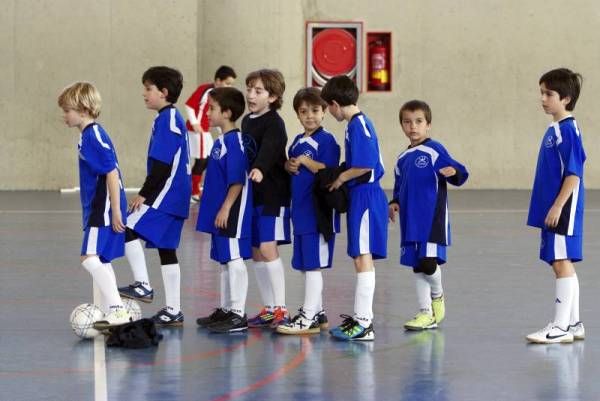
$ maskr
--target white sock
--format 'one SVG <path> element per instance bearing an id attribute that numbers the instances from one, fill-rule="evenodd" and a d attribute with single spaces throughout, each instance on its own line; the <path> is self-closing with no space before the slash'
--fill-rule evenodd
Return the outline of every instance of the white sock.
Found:
<path id="1" fill-rule="evenodd" d="M 248 286 L 248 278 L 247 269 L 243 259 L 239 258 L 228 262 L 230 293 L 230 299 L 231 311 L 243 317 L 245 314 L 245 308 Z"/>
<path id="2" fill-rule="evenodd" d="M 103 311 L 105 313 L 109 313 L 111 305 L 105 297 L 104 297 L 101 292 L 100 301 L 100 307 Z M 111 263 L 103 263 L 103 266 L 107 271 L 110 275 L 114 282 L 116 287 L 118 288 L 115 275 L 114 270 Z"/>
<path id="3" fill-rule="evenodd" d="M 426 311 L 430 313 L 432 312 L 431 305 L 431 287 L 424 273 L 415 273 L 415 280 L 417 296 L 418 303 L 420 311 Z"/>
<path id="4" fill-rule="evenodd" d="M 101 293 L 101 297 L 103 305 L 99 305 L 103 308 L 106 307 L 106 312 L 112 307 L 123 307 L 122 301 L 119 295 L 117 287 L 113 277 L 109 271 L 100 260 L 97 256 L 87 257 L 82 263 L 82 266 L 89 272 Z"/>
<path id="5" fill-rule="evenodd" d="M 557 278 L 556 281 L 556 289 L 555 308 L 554 325 L 564 330 L 568 329 L 570 315 L 573 297 L 573 285 L 572 287 L 573 277 Z"/>
<path id="6" fill-rule="evenodd" d="M 321 298 L 322 300 L 323 280 L 322 273 L 320 269 L 303 272 L 305 276 L 305 292 L 303 308 L 306 318 L 310 320 L 321 310 L 320 304 L 322 304 Z"/>
<path id="7" fill-rule="evenodd" d="M 283 264 L 281 258 L 278 258 L 274 260 L 269 262 L 265 262 L 269 276 L 272 287 L 273 294 L 274 306 L 284 308 L 286 307 L 285 298 L 285 277 Z"/>
<path id="8" fill-rule="evenodd" d="M 264 262 L 260 261 L 252 261 L 253 269 L 255 273 L 257 283 L 262 302 L 266 309 L 272 311 L 274 306 L 274 303 L 272 285 L 269 276 L 268 270 Z"/>
<path id="9" fill-rule="evenodd" d="M 431 288 L 431 292 L 430 297 L 433 298 L 438 298 L 443 295 L 442 280 L 441 274 L 441 270 L 438 265 L 433 275 L 424 275 L 429 284 Z"/>
<path id="10" fill-rule="evenodd" d="M 230 277 L 229 270 L 227 265 L 221 265 L 220 276 L 220 308 L 229 311 L 231 307 L 230 302 L 231 297 L 230 288 L 230 281 L 229 283 Z"/>
<path id="11" fill-rule="evenodd" d="M 163 279 L 166 303 L 167 308 L 169 308 L 169 313 L 176 314 L 181 311 L 180 296 L 180 282 L 181 276 L 180 269 L 180 265 L 178 264 L 161 265 L 161 270 Z"/>
<path id="12" fill-rule="evenodd" d="M 149 282 L 148 272 L 143 248 L 140 239 L 125 243 L 125 254 L 128 261 L 130 265 L 134 277 L 134 281 L 138 281 L 142 283 L 147 289 L 151 289 Z"/>
<path id="13" fill-rule="evenodd" d="M 364 327 L 369 327 L 373 318 L 373 311 L 372 307 L 375 287 L 375 271 L 370 271 L 368 272 L 363 272 L 357 273 L 356 287 L 355 292 L 355 297 L 354 318 Z"/>
<path id="14" fill-rule="evenodd" d="M 574 274 L 571 278 L 572 280 L 571 284 L 573 289 L 571 311 L 570 316 L 570 320 L 569 324 L 574 325 L 580 321 L 579 310 L 579 283 L 577 274 Z"/>

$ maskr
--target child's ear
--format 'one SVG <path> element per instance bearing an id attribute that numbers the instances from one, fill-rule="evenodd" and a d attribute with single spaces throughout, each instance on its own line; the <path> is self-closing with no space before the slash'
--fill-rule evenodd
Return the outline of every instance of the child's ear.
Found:
<path id="1" fill-rule="evenodd" d="M 560 100 L 562 104 L 566 107 L 571 101 L 571 97 L 570 96 L 566 96 Z"/>
<path id="2" fill-rule="evenodd" d="M 277 100 L 277 96 L 271 95 L 269 95 L 268 100 L 269 104 L 275 103 L 274 102 Z"/>
<path id="3" fill-rule="evenodd" d="M 222 113 L 225 117 L 226 118 L 230 121 L 232 120 L 232 111 L 228 109 L 223 111 L 222 112 Z"/>
<path id="4" fill-rule="evenodd" d="M 165 100 L 168 96 L 168 90 L 167 88 L 164 88 L 162 89 L 161 90 L 162 95 L 163 93 Z"/>

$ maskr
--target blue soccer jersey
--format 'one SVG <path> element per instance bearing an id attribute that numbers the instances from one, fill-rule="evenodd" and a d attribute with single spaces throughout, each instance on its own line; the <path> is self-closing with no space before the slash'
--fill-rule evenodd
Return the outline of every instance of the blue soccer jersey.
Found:
<path id="1" fill-rule="evenodd" d="M 304 166 L 300 166 L 297 174 L 292 175 L 292 198 L 291 215 L 293 226 L 294 234 L 318 233 L 316 213 L 313 197 L 313 187 L 315 176 L 309 169 Z M 340 153 L 340 148 L 333 135 L 322 128 L 320 128 L 311 135 L 307 137 L 303 134 L 299 134 L 294 140 L 288 151 L 288 157 L 295 158 L 304 155 L 317 162 L 323 163 L 327 167 L 336 167 L 339 165 Z M 334 217 L 334 231 L 339 233 L 339 215 L 337 212 Z"/>
<path id="2" fill-rule="evenodd" d="M 149 206 L 163 212 L 180 217 L 187 218 L 189 213 L 189 205 L 191 194 L 191 168 L 189 162 L 189 150 L 187 132 L 184 119 L 174 106 L 170 105 L 160 110 L 154 121 L 149 145 L 147 167 L 147 174 L 151 173 L 153 160 L 157 160 L 170 166 L 171 171 L 169 176 L 151 196 L 144 202 Z"/>
<path id="3" fill-rule="evenodd" d="M 245 152 L 243 135 L 237 128 L 217 137 L 209 156 L 204 186 L 211 189 L 204 192 L 198 215 L 197 230 L 204 232 L 232 238 L 247 238 L 251 237 L 252 202 L 251 182 L 248 178 L 248 160 Z M 226 229 L 215 228 L 215 219 L 226 198 L 229 187 L 234 184 L 243 184 L 242 191 L 231 208 Z"/>
<path id="4" fill-rule="evenodd" d="M 125 220 L 127 204 L 116 155 L 114 147 L 106 131 L 98 123 L 92 123 L 85 127 L 80 136 L 80 140 L 78 146 L 79 158 L 80 193 L 83 215 L 83 228 L 92 227 L 101 227 L 111 225 L 112 213 L 106 179 L 106 175 L 115 169 L 119 170 L 120 198 L 120 203 L 122 219 Z"/>
<path id="5" fill-rule="evenodd" d="M 347 126 L 345 136 L 345 155 L 347 168 L 366 168 L 371 169 L 371 175 L 368 183 L 378 182 L 384 173 L 384 168 L 378 144 L 378 141 L 375 129 L 371 121 L 362 113 L 358 113 L 352 117 Z M 354 179 L 347 182 L 347 186 L 351 188 L 359 184 Z"/>
<path id="6" fill-rule="evenodd" d="M 576 122 L 571 115 L 559 121 L 552 123 L 546 131 L 542 140 L 539 152 L 528 217 L 527 224 L 531 226 L 549 230 L 562 235 L 579 236 L 583 234 L 584 190 L 583 175 L 586 156 L 583 147 L 581 135 Z M 573 192 L 563 207 L 557 227 L 551 228 L 545 226 L 544 221 L 548 212 L 559 193 L 565 178 L 571 174 L 580 178 L 579 185 Z"/>
<path id="7" fill-rule="evenodd" d="M 428 242 L 443 245 L 450 245 L 451 241 L 447 201 L 447 182 L 460 187 L 468 178 L 468 173 L 465 167 L 453 159 L 439 142 L 427 138 L 423 143 L 409 148 L 399 155 L 395 170 L 394 201 L 398 203 L 400 210 L 401 244 L 412 242 L 424 243 Z M 450 166 L 456 170 L 456 175 L 446 178 L 438 170 Z"/>

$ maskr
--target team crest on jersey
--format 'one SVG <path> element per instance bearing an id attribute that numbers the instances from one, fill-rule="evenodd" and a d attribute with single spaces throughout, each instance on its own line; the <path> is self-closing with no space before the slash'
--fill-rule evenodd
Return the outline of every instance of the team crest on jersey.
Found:
<path id="1" fill-rule="evenodd" d="M 553 135 L 549 135 L 545 138 L 544 142 L 544 146 L 547 148 L 550 148 L 554 146 L 555 142 L 555 139 Z"/>
<path id="2" fill-rule="evenodd" d="M 212 152 L 211 157 L 216 160 L 219 160 L 221 156 L 221 148 L 216 146 L 214 146 L 212 150 Z"/>
<path id="3" fill-rule="evenodd" d="M 305 150 L 303 153 L 303 155 L 311 159 L 313 159 L 313 152 L 310 150 Z"/>
<path id="4" fill-rule="evenodd" d="M 418 156 L 415 161 L 415 166 L 419 168 L 424 168 L 428 166 L 429 162 L 429 160 L 427 156 L 423 155 L 419 156 Z"/>

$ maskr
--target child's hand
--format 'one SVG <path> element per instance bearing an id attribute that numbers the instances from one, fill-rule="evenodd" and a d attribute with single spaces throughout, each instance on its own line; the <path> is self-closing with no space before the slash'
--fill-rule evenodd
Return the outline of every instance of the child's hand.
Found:
<path id="1" fill-rule="evenodd" d="M 286 161 L 285 166 L 286 171 L 287 171 L 291 174 L 298 174 L 298 170 L 300 166 L 300 164 L 296 158 L 291 158 Z"/>
<path id="2" fill-rule="evenodd" d="M 329 191 L 331 192 L 341 187 L 344 183 L 343 176 L 342 178 L 343 173 L 337 177 L 335 181 L 331 183 L 328 187 Z"/>
<path id="3" fill-rule="evenodd" d="M 215 227 L 222 229 L 226 229 L 227 227 L 227 223 L 230 211 L 230 209 L 225 207 L 221 207 L 215 219 Z"/>
<path id="4" fill-rule="evenodd" d="M 250 171 L 249 178 L 253 181 L 259 183 L 263 180 L 263 174 L 259 169 L 255 168 Z"/>
<path id="5" fill-rule="evenodd" d="M 389 219 L 393 222 L 395 222 L 395 216 L 398 212 L 399 214 L 399 206 L 396 202 L 389 204 L 388 211 L 388 215 Z"/>
<path id="6" fill-rule="evenodd" d="M 562 207 L 557 206 L 553 205 L 548 212 L 544 222 L 547 227 L 549 227 L 553 228 L 557 226 L 562 211 Z"/>
<path id="7" fill-rule="evenodd" d="M 122 221 L 122 216 L 120 210 L 113 210 L 112 213 L 112 227 L 114 232 L 120 233 L 124 232 L 126 228 Z"/>
<path id="8" fill-rule="evenodd" d="M 448 166 L 450 167 L 445 167 L 439 170 L 440 174 L 447 178 L 453 176 L 457 173 L 455 168 Z"/>
<path id="9" fill-rule="evenodd" d="M 138 194 L 132 200 L 129 204 L 128 209 L 129 212 L 135 211 L 139 210 L 141 206 L 145 202 L 146 198 Z"/>

